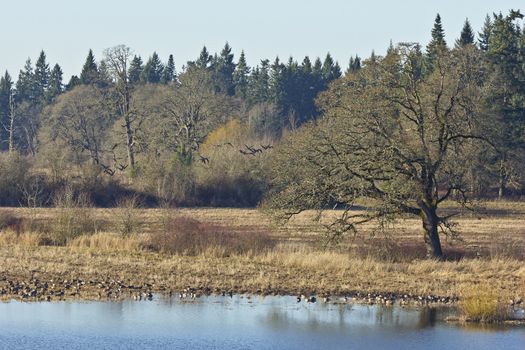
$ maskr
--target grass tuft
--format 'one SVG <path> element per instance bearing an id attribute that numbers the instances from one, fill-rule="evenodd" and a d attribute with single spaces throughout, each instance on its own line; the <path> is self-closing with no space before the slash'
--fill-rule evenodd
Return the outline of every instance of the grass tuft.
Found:
<path id="1" fill-rule="evenodd" d="M 460 304 L 460 309 L 465 321 L 471 322 L 492 323 L 502 322 L 510 318 L 510 313 L 509 306 L 506 304 L 505 299 L 502 295 L 497 293 L 491 286 L 485 285 L 471 285 L 468 289 L 464 290 L 463 293 Z"/>

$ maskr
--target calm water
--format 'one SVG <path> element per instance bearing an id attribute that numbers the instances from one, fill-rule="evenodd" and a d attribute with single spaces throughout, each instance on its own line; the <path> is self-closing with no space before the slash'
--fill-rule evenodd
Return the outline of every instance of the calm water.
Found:
<path id="1" fill-rule="evenodd" d="M 251 299 L 244 297 L 202 297 L 194 302 L 182 302 L 177 299 L 158 298 L 151 302 L 137 301 L 110 302 L 0 303 L 0 349 L 240 349 L 449 349 L 525 349 L 525 328 L 461 328 L 440 321 L 446 316 L 441 312 L 426 310 L 409 310 L 398 308 L 385 309 L 375 306 L 339 305 L 318 303 L 314 304 L 297 303 L 293 297 L 255 297 Z"/>

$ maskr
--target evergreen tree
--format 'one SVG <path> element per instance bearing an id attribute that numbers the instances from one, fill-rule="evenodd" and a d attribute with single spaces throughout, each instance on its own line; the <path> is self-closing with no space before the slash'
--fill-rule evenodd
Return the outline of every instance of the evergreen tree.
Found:
<path id="1" fill-rule="evenodd" d="M 159 58 L 158 54 L 155 51 L 152 56 L 148 60 L 141 74 L 141 81 L 144 83 L 159 83 L 161 80 L 164 68 Z"/>
<path id="2" fill-rule="evenodd" d="M 99 79 L 98 74 L 98 68 L 92 50 L 90 49 L 87 56 L 80 75 L 80 79 L 81 83 L 86 85 L 93 84 L 97 83 Z"/>
<path id="3" fill-rule="evenodd" d="M 338 63 L 333 61 L 333 59 L 329 52 L 326 56 L 322 66 L 322 76 L 324 80 L 325 84 L 327 84 L 333 80 L 334 80 L 341 77 L 341 69 Z"/>
<path id="4" fill-rule="evenodd" d="M 10 110 L 10 101 L 13 91 L 13 83 L 11 77 L 6 70 L 5 75 L 0 78 L 0 150 L 6 150 L 8 137 L 7 128 L 9 124 Z"/>
<path id="5" fill-rule="evenodd" d="M 199 58 L 194 62 L 190 62 L 190 64 L 195 64 L 198 68 L 205 69 L 209 68 L 211 64 L 213 57 L 214 56 L 210 55 L 206 47 L 207 46 L 204 46 L 200 53 Z"/>
<path id="6" fill-rule="evenodd" d="M 79 77 L 75 75 L 72 75 L 69 81 L 66 85 L 65 87 L 65 91 L 69 91 L 73 89 L 75 87 L 79 85 L 81 85 L 81 81 Z"/>
<path id="7" fill-rule="evenodd" d="M 525 146 L 525 83 L 525 71 L 523 67 L 523 50 L 520 44 L 522 33 L 515 20 L 524 17 L 517 11 L 511 11 L 509 15 L 504 17 L 500 14 L 494 16 L 488 44 L 487 56 L 489 60 L 489 82 L 487 83 L 488 91 L 486 103 L 490 112 L 494 117 L 494 123 L 491 129 L 496 134 L 492 136 L 498 145 L 497 160 L 495 166 L 499 179 L 499 196 L 503 198 L 507 183 L 512 173 L 517 155 L 516 151 Z"/>
<path id="8" fill-rule="evenodd" d="M 36 92 L 35 91 L 35 85 L 34 83 L 35 79 L 32 64 L 30 59 L 28 58 L 23 69 L 19 73 L 18 79 L 16 83 L 17 99 L 19 101 L 25 100 L 26 101 L 33 101 L 35 97 Z"/>
<path id="9" fill-rule="evenodd" d="M 164 67 L 161 79 L 161 83 L 165 84 L 169 83 L 175 79 L 175 67 L 174 58 L 172 54 L 170 54 L 166 66 Z"/>
<path id="10" fill-rule="evenodd" d="M 457 46 L 455 47 L 463 47 L 474 44 L 474 34 L 472 28 L 468 19 L 466 19 L 462 30 L 460 36 L 456 41 L 455 45 Z"/>
<path id="11" fill-rule="evenodd" d="M 280 61 L 277 56 L 270 68 L 269 75 L 268 83 L 269 93 L 269 97 L 271 101 L 275 103 L 279 110 L 282 115 L 286 113 L 285 99 L 287 94 L 286 88 L 289 88 L 286 74 L 288 70 Z"/>
<path id="12" fill-rule="evenodd" d="M 386 55 L 393 54 L 391 53 L 395 52 L 395 48 L 392 40 L 390 40 L 389 47 L 388 46 Z"/>
<path id="13" fill-rule="evenodd" d="M 249 89 L 249 101 L 252 105 L 255 104 L 269 101 L 270 96 L 269 89 L 269 60 L 266 59 L 261 61 L 261 65 L 256 67 L 250 78 Z"/>
<path id="14" fill-rule="evenodd" d="M 248 94 L 248 82 L 249 78 L 250 70 L 249 66 L 247 64 L 245 54 L 242 50 L 240 57 L 233 74 L 233 81 L 235 90 L 235 94 L 243 99 L 246 99 Z"/>
<path id="15" fill-rule="evenodd" d="M 52 70 L 50 75 L 49 88 L 47 92 L 47 100 L 50 101 L 61 93 L 62 93 L 63 89 L 63 73 L 61 67 L 57 64 L 56 63 Z"/>
<path id="16" fill-rule="evenodd" d="M 434 69 L 434 65 L 438 55 L 440 55 L 447 50 L 447 45 L 445 40 L 445 36 L 442 24 L 440 15 L 437 13 L 435 20 L 433 28 L 431 32 L 431 40 L 427 46 L 427 68 L 429 73 Z"/>
<path id="17" fill-rule="evenodd" d="M 35 97 L 34 95 L 35 100 L 39 101 L 44 98 L 49 85 L 50 74 L 50 70 L 49 66 L 46 61 L 46 54 L 42 50 L 37 60 L 35 66 L 34 77 Z"/>
<path id="18" fill-rule="evenodd" d="M 128 77 L 131 84 L 136 84 L 140 82 L 140 78 L 143 70 L 144 69 L 143 62 L 140 56 L 134 56 L 130 64 L 128 72 Z"/>
<path id="19" fill-rule="evenodd" d="M 334 64 L 333 58 L 331 57 L 330 53 L 328 53 L 325 58 L 322 68 L 322 74 L 325 81 L 329 81 L 332 80 L 332 72 Z"/>
<path id="20" fill-rule="evenodd" d="M 234 56 L 231 51 L 233 51 L 227 42 L 220 54 L 220 56 L 216 58 L 216 63 L 214 66 L 218 89 L 228 95 L 233 96 L 235 93 L 235 88 L 233 79 L 233 75 L 235 70 Z"/>
<path id="21" fill-rule="evenodd" d="M 361 59 L 357 54 L 354 59 L 354 57 L 351 57 L 349 61 L 349 65 L 347 69 L 346 74 L 350 74 L 348 73 L 359 71 L 357 70 L 361 69 Z M 388 55 L 388 52 L 391 50 L 388 50 L 387 53 Z"/>
<path id="22" fill-rule="evenodd" d="M 98 78 L 97 85 L 100 87 L 104 88 L 110 86 L 112 81 L 111 76 L 111 72 L 110 74 L 109 68 L 106 61 L 102 60 L 100 63 L 98 71 Z"/>
<path id="23" fill-rule="evenodd" d="M 492 23 L 491 19 L 489 15 L 487 15 L 481 32 L 479 33 L 478 34 L 479 38 L 478 40 L 480 49 L 484 51 L 488 51 L 489 47 L 490 33 L 491 35 L 492 27 Z"/>

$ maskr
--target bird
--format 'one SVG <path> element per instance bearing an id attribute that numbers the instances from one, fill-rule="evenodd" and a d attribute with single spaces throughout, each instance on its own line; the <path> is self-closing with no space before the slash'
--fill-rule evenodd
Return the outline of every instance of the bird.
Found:
<path id="1" fill-rule="evenodd" d="M 209 163 L 209 159 L 207 157 L 200 155 L 199 154 L 200 160 L 203 164 L 207 164 Z"/>

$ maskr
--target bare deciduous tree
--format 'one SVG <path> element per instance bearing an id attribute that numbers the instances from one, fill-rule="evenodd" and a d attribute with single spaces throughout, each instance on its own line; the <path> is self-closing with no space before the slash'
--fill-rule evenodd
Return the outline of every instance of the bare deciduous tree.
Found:
<path id="1" fill-rule="evenodd" d="M 356 229 L 356 225 L 376 219 L 388 219 L 405 214 L 421 217 L 428 256 L 441 258 L 443 254 L 439 232 L 455 233 L 450 215 L 439 214 L 438 208 L 444 200 L 454 199 L 466 205 L 467 196 L 465 161 L 473 155 L 466 152 L 466 146 L 472 150 L 471 142 L 483 142 L 482 119 L 479 111 L 481 71 L 467 58 L 475 52 L 445 52 L 436 59 L 435 71 L 427 78 L 422 75 L 422 56 L 417 44 L 403 44 L 384 58 L 367 62 L 365 68 L 337 82 L 319 100 L 324 112 L 324 119 L 294 134 L 280 147 L 273 176 L 273 194 L 268 201 L 269 207 L 284 208 L 290 215 L 308 208 L 325 208 L 336 205 L 346 209 L 340 218 L 330 226 L 337 234 Z M 370 209 L 364 212 L 352 211 L 352 206 L 365 203 Z"/>

